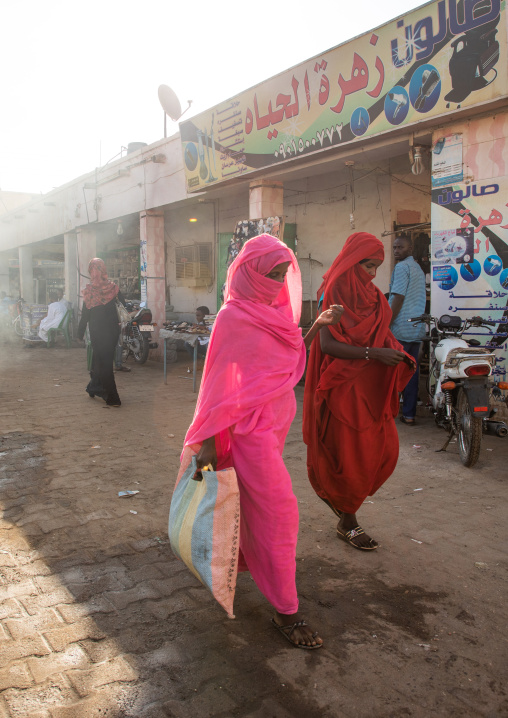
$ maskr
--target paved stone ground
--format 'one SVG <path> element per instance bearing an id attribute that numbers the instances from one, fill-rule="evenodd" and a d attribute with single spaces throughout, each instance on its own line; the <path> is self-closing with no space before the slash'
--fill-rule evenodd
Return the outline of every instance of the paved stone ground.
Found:
<path id="1" fill-rule="evenodd" d="M 299 413 L 288 438 L 285 456 L 299 501 L 301 520 L 297 575 L 303 611 L 327 642 L 321 651 L 294 650 L 270 625 L 271 610 L 247 574 L 239 577 L 235 606 L 236 620 L 230 620 L 172 553 L 167 541 L 167 515 L 183 437 L 193 413 L 195 400 L 184 362 L 170 366 L 167 387 L 163 384 L 161 364 L 149 363 L 117 378 L 123 406 L 112 410 L 85 395 L 86 373 L 83 349 L 24 349 L 13 343 L 0 346 L 0 500 L 3 508 L 0 537 L 0 716 L 39 718 L 319 718 L 371 718 L 508 716 L 506 685 L 506 570 L 507 566 L 506 515 L 508 441 L 486 437 L 479 464 L 469 471 L 461 466 L 455 445 L 445 454 L 434 454 L 445 438 L 429 419 L 422 419 L 416 429 L 400 425 L 401 457 L 395 474 L 360 512 L 362 523 L 383 545 L 374 553 L 357 552 L 336 539 L 334 516 L 311 490 L 307 480 Z M 132 499 L 118 499 L 121 489 L 139 489 Z M 296 388 L 301 412 L 302 389 Z"/>

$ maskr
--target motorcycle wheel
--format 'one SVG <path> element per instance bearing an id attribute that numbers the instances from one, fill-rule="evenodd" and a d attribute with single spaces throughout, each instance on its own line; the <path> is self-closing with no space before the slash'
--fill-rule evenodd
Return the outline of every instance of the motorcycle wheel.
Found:
<path id="1" fill-rule="evenodd" d="M 471 467 L 477 462 L 480 453 L 482 436 L 482 419 L 472 415 L 468 400 L 464 390 L 460 387 L 457 402 L 458 443 L 460 459 L 464 466 Z"/>
<path id="2" fill-rule="evenodd" d="M 143 364 L 147 361 L 149 352 L 149 341 L 148 337 L 142 335 L 138 338 L 137 336 L 131 348 L 134 359 L 138 364 Z"/>

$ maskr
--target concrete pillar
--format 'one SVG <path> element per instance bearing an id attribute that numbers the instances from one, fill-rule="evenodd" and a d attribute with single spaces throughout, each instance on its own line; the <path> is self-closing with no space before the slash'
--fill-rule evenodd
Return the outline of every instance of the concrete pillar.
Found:
<path id="1" fill-rule="evenodd" d="M 152 311 L 153 321 L 157 323 L 154 340 L 158 338 L 158 333 L 165 319 L 166 289 L 164 233 L 164 213 L 159 211 L 142 211 L 140 215 L 140 244 L 141 288 L 141 300 L 147 302 L 148 308 Z M 152 352 L 150 356 L 153 359 L 162 357 L 162 346 Z"/>
<path id="2" fill-rule="evenodd" d="M 75 233 L 64 233 L 64 266 L 65 288 L 64 298 L 72 304 L 73 315 L 73 324 L 74 326 L 78 315 L 78 288 L 79 284 L 78 269 L 77 237 Z"/>
<path id="3" fill-rule="evenodd" d="M 250 183 L 249 188 L 249 219 L 254 219 L 271 217 L 276 216 L 283 216 L 283 183 L 281 182 L 266 180 L 255 180 Z"/>
<path id="4" fill-rule="evenodd" d="M 20 246 L 18 250 L 19 254 L 20 289 L 20 295 L 26 303 L 34 303 L 33 276 L 32 247 L 29 244 L 28 246 Z"/>
<path id="5" fill-rule="evenodd" d="M 83 290 L 90 280 L 88 271 L 88 267 L 90 260 L 96 257 L 97 248 L 96 247 L 96 233 L 95 228 L 81 227 L 76 230 L 77 264 L 79 276 L 78 285 L 77 289 L 79 290 L 78 305 L 80 311 L 82 303 Z M 66 292 L 67 290 L 67 278 L 66 280 Z"/>
<path id="6" fill-rule="evenodd" d="M 0 257 L 0 291 L 4 291 L 8 297 L 10 294 L 9 269 L 9 260 L 5 257 Z"/>

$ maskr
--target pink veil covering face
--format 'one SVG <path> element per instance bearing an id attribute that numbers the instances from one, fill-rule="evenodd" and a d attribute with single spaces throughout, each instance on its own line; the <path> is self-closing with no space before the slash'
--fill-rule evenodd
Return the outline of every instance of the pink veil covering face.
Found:
<path id="1" fill-rule="evenodd" d="M 229 269 L 226 284 L 224 305 L 219 312 L 212 331 L 194 418 L 185 438 L 185 445 L 201 443 L 204 439 L 218 435 L 234 425 L 237 431 L 248 431 L 254 427 L 256 418 L 265 404 L 292 389 L 302 376 L 305 365 L 305 349 L 298 323 L 300 317 L 302 292 L 299 268 L 293 252 L 280 240 L 265 234 L 247 241 Z M 290 261 L 284 284 L 264 276 L 278 264 Z"/>
<path id="2" fill-rule="evenodd" d="M 300 270 L 294 254 L 284 243 L 268 234 L 263 234 L 246 242 L 241 251 L 228 270 L 225 292 L 225 303 L 233 299 L 240 300 L 245 299 L 257 303 L 268 304 L 273 307 L 281 310 L 298 325 L 300 319 L 301 311 L 302 291 Z M 290 264 L 282 290 L 280 283 L 265 276 L 277 265 L 288 260 Z"/>

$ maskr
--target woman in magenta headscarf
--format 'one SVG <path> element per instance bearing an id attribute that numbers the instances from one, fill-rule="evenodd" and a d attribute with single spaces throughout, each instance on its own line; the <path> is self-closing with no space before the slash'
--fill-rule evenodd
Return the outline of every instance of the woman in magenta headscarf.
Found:
<path id="1" fill-rule="evenodd" d="M 294 254 L 278 239 L 266 234 L 247 241 L 228 271 L 224 304 L 217 316 L 211 336 L 194 418 L 184 442 L 196 451 L 198 469 L 210 464 L 219 469 L 234 466 L 239 482 L 241 514 L 239 570 L 248 570 L 261 591 L 275 608 L 274 624 L 292 644 L 301 648 L 320 648 L 322 639 L 307 626 L 298 613 L 298 601 L 295 582 L 298 510 L 289 475 L 281 457 L 286 436 L 295 414 L 296 403 L 293 389 L 303 374 L 306 358 L 306 349 L 321 326 L 338 322 L 342 312 L 342 307 L 331 307 L 319 317 L 303 341 L 298 324 L 301 307 L 301 283 L 299 269 Z"/>

